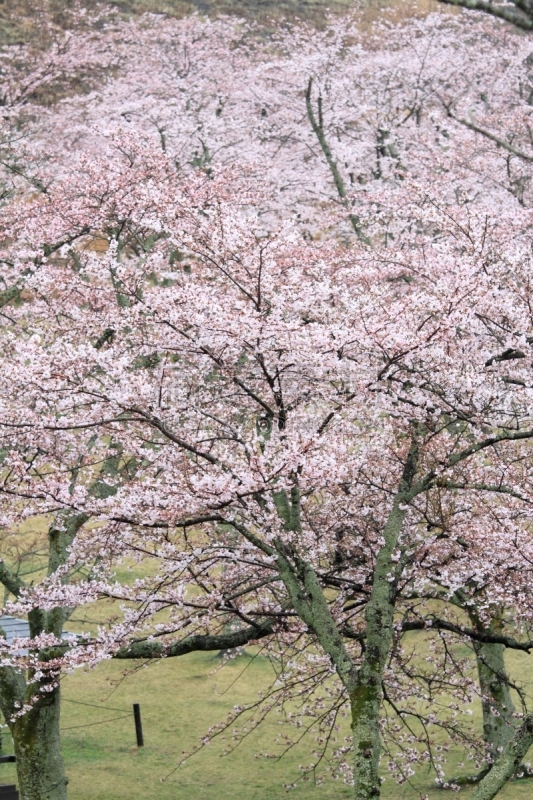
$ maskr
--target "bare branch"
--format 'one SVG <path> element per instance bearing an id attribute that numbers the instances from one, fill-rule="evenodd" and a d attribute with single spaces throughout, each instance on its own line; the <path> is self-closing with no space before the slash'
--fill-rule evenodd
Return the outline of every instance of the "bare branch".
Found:
<path id="1" fill-rule="evenodd" d="M 440 2 L 447 5 L 464 8 L 468 10 L 480 11 L 507 22 L 523 30 L 528 31 L 533 30 L 533 8 L 530 3 L 523 0 L 510 0 L 504 3 L 493 3 L 492 0 L 437 0 Z"/>

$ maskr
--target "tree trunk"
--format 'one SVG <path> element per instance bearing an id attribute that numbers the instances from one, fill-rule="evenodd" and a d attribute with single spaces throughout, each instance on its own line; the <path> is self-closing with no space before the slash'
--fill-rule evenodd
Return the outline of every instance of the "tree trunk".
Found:
<path id="1" fill-rule="evenodd" d="M 488 747 L 491 759 L 495 761 L 512 738 L 516 730 L 516 723 L 513 717 L 514 707 L 508 685 L 504 659 L 505 647 L 501 644 L 487 644 L 475 642 L 474 649 L 476 654 L 479 682 L 482 698 L 483 728 L 484 740 Z"/>
<path id="2" fill-rule="evenodd" d="M 346 647 L 314 569 L 311 564 L 303 559 L 290 547 L 285 547 L 282 541 L 276 541 L 276 561 L 280 577 L 285 585 L 298 616 L 315 635 L 324 652 L 329 655 L 340 679 L 347 690 L 351 706 L 354 759 L 354 800 L 377 800 L 382 792 L 379 765 L 381 751 L 380 714 L 382 699 L 382 678 L 393 641 L 393 627 L 397 581 L 403 569 L 404 553 L 397 555 L 399 542 L 409 503 L 416 492 L 412 488 L 418 461 L 418 445 L 415 428 L 399 487 L 383 531 L 383 544 L 376 557 L 370 598 L 365 608 L 366 636 L 366 649 L 361 666 L 358 670 Z M 301 530 L 299 489 L 293 487 L 290 500 L 285 491 L 273 494 L 277 510 L 287 530 Z"/>
<path id="3" fill-rule="evenodd" d="M 395 557 L 406 515 L 409 492 L 415 477 L 418 459 L 418 441 L 413 437 L 410 450 L 404 467 L 401 484 L 383 531 L 384 544 L 377 554 L 373 577 L 371 594 L 365 610 L 366 634 L 366 648 L 354 688 L 349 692 L 351 707 L 354 750 L 354 800 L 374 800 L 381 796 L 381 781 L 379 773 L 379 763 L 381 751 L 381 738 L 379 722 L 381 705 L 383 697 L 382 686 L 383 673 L 393 644 L 393 626 L 395 607 L 396 584 L 403 568 L 403 556 Z"/>
<path id="4" fill-rule="evenodd" d="M 382 699 L 381 684 L 360 681 L 357 687 L 350 695 L 354 756 L 354 776 L 355 800 L 369 800 L 380 797 L 381 783 L 379 773 L 381 742 L 379 720 Z"/>
<path id="5" fill-rule="evenodd" d="M 67 781 L 61 752 L 60 731 L 60 688 L 56 687 L 39 698 L 33 708 L 10 724 L 17 761 L 17 771 L 20 789 L 21 800 L 67 800 Z"/>
<path id="6" fill-rule="evenodd" d="M 377 555 L 371 596 L 365 611 L 366 631 L 366 648 L 355 686 L 350 694 L 354 756 L 354 776 L 355 800 L 372 800 L 381 796 L 381 785 L 379 769 L 381 742 L 379 722 L 382 699 L 382 683 L 383 673 L 393 640 L 393 622 L 395 606 L 395 587 L 390 578 L 395 566 L 391 556 L 397 545 L 405 514 L 399 507 L 400 503 L 396 500 L 384 532 L 385 544 Z"/>
<path id="7" fill-rule="evenodd" d="M 515 732 L 513 736 L 486 777 L 482 780 L 471 800 L 492 800 L 515 773 L 519 767 L 533 742 L 533 714 L 529 714 L 524 720 L 521 726 Z"/>

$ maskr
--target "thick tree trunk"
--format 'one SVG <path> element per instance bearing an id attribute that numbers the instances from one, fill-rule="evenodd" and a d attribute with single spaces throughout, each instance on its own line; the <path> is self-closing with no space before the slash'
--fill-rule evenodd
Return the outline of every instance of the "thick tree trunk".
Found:
<path id="1" fill-rule="evenodd" d="M 484 740 L 489 749 L 489 753 L 493 761 L 497 759 L 516 731 L 516 723 L 513 717 L 514 708 L 507 680 L 504 657 L 505 647 L 501 644 L 486 644 L 475 642 L 474 649 L 476 654 L 479 682 L 482 698 L 483 728 Z"/>
<path id="2" fill-rule="evenodd" d="M 350 695 L 354 756 L 354 793 L 355 800 L 369 800 L 380 797 L 381 783 L 379 773 L 379 767 L 381 747 L 379 720 L 382 698 L 381 683 L 378 685 L 361 681 L 356 688 Z"/>
<path id="3" fill-rule="evenodd" d="M 375 800 L 381 796 L 381 781 L 379 773 L 379 763 L 381 751 L 381 737 L 379 724 L 380 712 L 383 697 L 382 690 L 383 673 L 393 644 L 393 627 L 395 607 L 396 583 L 402 569 L 403 556 L 398 556 L 398 547 L 410 497 L 409 493 L 416 473 L 418 458 L 418 444 L 415 436 L 412 441 L 408 457 L 404 467 L 401 484 L 383 531 L 384 544 L 377 554 L 373 577 L 371 594 L 365 610 L 366 634 L 366 649 L 354 688 L 349 691 L 351 706 L 354 753 L 354 800 Z"/>
<path id="4" fill-rule="evenodd" d="M 501 644 L 492 644 L 472 642 L 476 656 L 479 683 L 482 702 L 483 736 L 491 762 L 496 762 L 505 748 L 515 735 L 517 728 L 517 722 L 513 715 L 515 709 L 512 699 L 505 669 L 505 646 Z M 451 784 L 464 785 L 480 783 L 487 774 L 491 768 L 491 763 L 475 776 L 459 776 L 451 779 Z M 520 767 L 517 772 L 527 772 L 525 767 Z"/>
<path id="5" fill-rule="evenodd" d="M 60 731 L 60 689 L 57 687 L 41 696 L 33 708 L 10 724 L 14 743 L 21 800 L 67 800 L 67 781 L 61 752 Z"/>
<path id="6" fill-rule="evenodd" d="M 379 768 L 381 741 L 379 722 L 382 699 L 382 683 L 383 673 L 393 640 L 393 622 L 395 606 L 395 582 L 391 579 L 396 566 L 392 559 L 399 537 L 405 516 L 405 509 L 399 508 L 402 504 L 397 497 L 384 531 L 385 543 L 377 555 L 371 595 L 365 611 L 366 631 L 366 650 L 355 686 L 350 693 L 354 755 L 354 800 L 373 800 L 380 797 L 381 787 Z"/>

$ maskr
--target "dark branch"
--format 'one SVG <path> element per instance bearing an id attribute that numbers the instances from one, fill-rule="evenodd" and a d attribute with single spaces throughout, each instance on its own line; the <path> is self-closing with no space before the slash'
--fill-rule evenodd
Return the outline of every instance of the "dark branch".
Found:
<path id="1" fill-rule="evenodd" d="M 533 641 L 520 642 L 512 637 L 501 634 L 489 632 L 482 632 L 438 618 L 431 618 L 428 620 L 415 620 L 402 622 L 401 630 L 404 632 L 415 630 L 445 630 L 456 634 L 462 637 L 467 637 L 475 641 L 488 644 L 501 644 L 511 649 L 520 650 L 529 653 L 533 646 Z"/>
<path id="2" fill-rule="evenodd" d="M 201 635 L 189 636 L 181 641 L 169 645 L 153 640 L 149 640 L 134 642 L 127 647 L 121 649 L 115 654 L 115 658 L 124 659 L 146 659 L 181 656 L 196 651 L 217 651 L 241 647 L 253 641 L 261 639 L 273 633 L 276 620 L 269 618 L 254 625 L 243 628 L 237 631 L 215 635 Z"/>
<path id="3" fill-rule="evenodd" d="M 490 0 L 439 0 L 440 3 L 475 11 L 480 11 L 507 22 L 523 30 L 528 31 L 533 30 L 533 6 L 526 0 L 510 0 L 504 3 L 494 3 Z"/>

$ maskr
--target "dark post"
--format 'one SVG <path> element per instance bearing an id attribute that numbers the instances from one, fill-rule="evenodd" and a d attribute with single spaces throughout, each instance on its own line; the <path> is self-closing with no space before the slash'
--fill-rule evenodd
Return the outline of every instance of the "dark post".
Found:
<path id="1" fill-rule="evenodd" d="M 140 704 L 136 703 L 133 705 L 133 709 L 137 742 L 137 747 L 143 747 L 144 745 L 142 726 L 140 707 Z"/>

